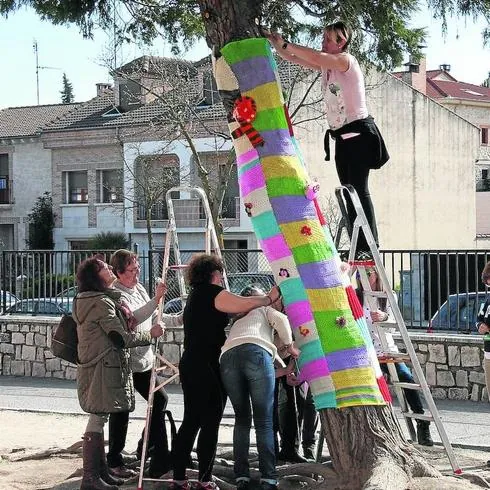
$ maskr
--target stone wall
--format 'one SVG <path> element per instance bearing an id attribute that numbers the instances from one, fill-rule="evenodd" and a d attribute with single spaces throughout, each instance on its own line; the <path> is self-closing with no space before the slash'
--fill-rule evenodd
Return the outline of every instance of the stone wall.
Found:
<path id="1" fill-rule="evenodd" d="M 430 334 L 413 332 L 410 337 L 435 399 L 452 399 L 459 400 L 488 401 L 488 394 L 485 383 L 485 375 L 482 367 L 483 357 L 483 343 L 481 337 L 468 335 Z M 13 316 L 0 317 L 0 375 L 47 377 L 70 379 L 76 378 L 76 368 L 70 364 L 55 357 L 50 353 L 51 334 L 59 319 L 51 317 Z M 162 345 L 162 353 L 171 363 L 177 363 L 182 354 L 183 329 L 166 329 L 165 341 Z M 394 337 L 403 349 L 399 337 Z"/>
<path id="2" fill-rule="evenodd" d="M 50 350 L 52 332 L 59 322 L 59 318 L 53 317 L 31 316 L 0 316 L 0 375 L 43 377 L 66 379 L 76 379 L 76 367 L 69 363 L 53 356 Z M 183 329 L 167 329 L 165 335 L 165 342 L 162 346 L 162 354 L 171 362 L 176 364 L 182 355 Z"/>
<path id="3" fill-rule="evenodd" d="M 432 394 L 435 399 L 445 399 L 483 401 L 488 401 L 488 395 L 483 367 L 483 341 L 481 336 L 467 335 L 411 333 L 410 337 L 420 363 L 425 373 L 427 382 L 431 388 Z M 403 346 L 399 337 L 395 334 L 395 339 L 401 350 L 403 350 Z"/>

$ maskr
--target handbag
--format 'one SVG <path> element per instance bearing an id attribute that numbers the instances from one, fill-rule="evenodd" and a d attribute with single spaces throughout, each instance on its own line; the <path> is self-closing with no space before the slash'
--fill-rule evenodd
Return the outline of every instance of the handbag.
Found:
<path id="1" fill-rule="evenodd" d="M 79 362 L 77 349 L 78 345 L 77 324 L 71 314 L 63 314 L 63 315 L 58 325 L 53 333 L 51 341 L 51 351 L 53 355 L 73 364 L 78 364 Z"/>

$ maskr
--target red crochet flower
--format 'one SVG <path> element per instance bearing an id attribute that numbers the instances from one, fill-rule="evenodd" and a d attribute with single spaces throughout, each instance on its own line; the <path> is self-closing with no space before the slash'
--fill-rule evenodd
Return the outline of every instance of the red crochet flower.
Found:
<path id="1" fill-rule="evenodd" d="M 247 96 L 242 96 L 235 100 L 234 104 L 233 115 L 236 120 L 241 123 L 242 122 L 251 123 L 255 119 L 257 110 L 255 101 L 251 97 Z"/>
<path id="2" fill-rule="evenodd" d="M 305 225 L 301 229 L 301 234 L 307 236 L 311 236 L 312 234 L 311 229 L 310 227 Z"/>

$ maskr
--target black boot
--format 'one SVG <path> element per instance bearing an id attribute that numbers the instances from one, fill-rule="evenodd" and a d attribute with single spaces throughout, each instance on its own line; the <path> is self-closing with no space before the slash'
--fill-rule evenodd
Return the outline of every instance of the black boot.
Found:
<path id="1" fill-rule="evenodd" d="M 117 478 L 112 476 L 109 472 L 105 450 L 104 437 L 103 432 L 100 436 L 100 457 L 101 455 L 100 464 L 100 476 L 103 481 L 108 484 L 118 486 L 125 484 L 125 480 L 121 478 Z"/>
<path id="2" fill-rule="evenodd" d="M 283 461 L 293 463 L 304 463 L 308 462 L 306 458 L 302 457 L 295 449 L 290 451 L 285 451 L 284 449 L 279 452 L 277 459 Z"/>
<path id="3" fill-rule="evenodd" d="M 425 446 L 433 446 L 433 441 L 431 438 L 430 429 L 430 425 L 429 421 L 421 420 L 417 420 L 417 436 L 418 444 Z"/>
<path id="4" fill-rule="evenodd" d="M 101 479 L 100 471 L 101 463 L 101 451 L 104 452 L 101 443 L 102 434 L 94 432 L 85 432 L 83 439 L 83 476 L 80 488 L 80 490 L 118 490 L 118 487 L 114 485 L 110 485 Z"/>

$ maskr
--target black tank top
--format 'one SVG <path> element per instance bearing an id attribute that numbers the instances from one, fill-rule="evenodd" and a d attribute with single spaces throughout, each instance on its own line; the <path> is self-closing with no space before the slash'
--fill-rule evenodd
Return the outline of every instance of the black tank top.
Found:
<path id="1" fill-rule="evenodd" d="M 219 357 L 221 348 L 225 341 L 225 328 L 229 322 L 229 317 L 227 313 L 221 312 L 215 308 L 214 303 L 216 297 L 224 288 L 220 286 L 212 284 L 202 284 L 192 289 L 189 295 L 185 305 L 183 317 L 184 325 L 184 351 L 188 354 L 192 351 L 199 350 L 199 354 L 200 358 L 206 357 L 211 360 Z"/>

